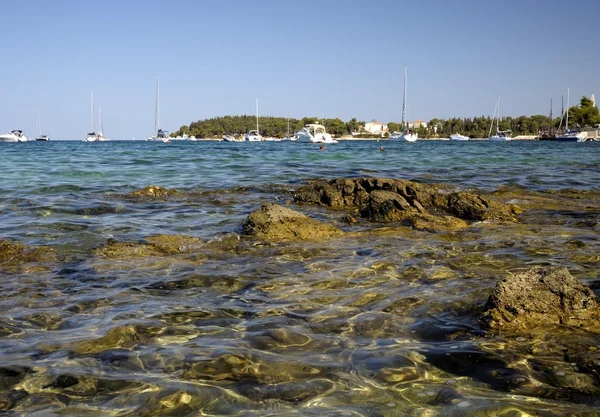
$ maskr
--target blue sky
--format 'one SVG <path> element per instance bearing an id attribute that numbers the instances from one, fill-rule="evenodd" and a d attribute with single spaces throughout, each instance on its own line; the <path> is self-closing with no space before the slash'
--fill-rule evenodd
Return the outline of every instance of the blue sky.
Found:
<path id="1" fill-rule="evenodd" d="M 29 136 L 35 136 L 38 104 L 41 109 L 43 130 L 56 139 L 83 139 L 90 128 L 90 93 L 94 92 L 96 108 L 102 107 L 105 134 L 114 139 L 139 139 L 153 133 L 156 77 L 161 76 L 161 127 L 173 131 L 195 120 L 230 114 L 255 114 L 255 97 L 259 97 L 260 115 L 303 117 L 308 116 L 362 120 L 399 121 L 401 114 L 404 65 L 408 66 L 408 113 L 410 120 L 492 115 L 497 94 L 501 96 L 501 115 L 547 114 L 551 98 L 558 113 L 560 98 L 570 88 L 572 105 L 583 95 L 600 94 L 599 1 L 483 0 L 364 0 L 254 0 L 157 1 L 105 0 L 100 2 L 63 0 L 48 1 L 12 0 L 3 2 L 1 8 L 5 23 L 12 22 L 15 30 L 3 33 L 0 49 L 4 62 L 0 69 L 0 132 L 22 127 Z"/>

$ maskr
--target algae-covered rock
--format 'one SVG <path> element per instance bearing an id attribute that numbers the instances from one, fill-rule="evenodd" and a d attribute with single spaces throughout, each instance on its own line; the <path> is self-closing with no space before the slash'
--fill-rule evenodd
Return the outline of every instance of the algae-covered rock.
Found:
<path id="1" fill-rule="evenodd" d="M 515 215 L 519 210 L 513 205 L 505 205 L 494 202 L 481 196 L 470 193 L 462 192 L 458 193 L 452 193 L 437 199 L 436 202 L 437 207 L 457 217 L 467 220 L 473 220 L 477 221 L 486 220 L 516 221 Z"/>
<path id="2" fill-rule="evenodd" d="M 178 235 L 159 235 L 146 238 L 146 240 L 141 242 L 121 242 L 111 238 L 103 245 L 95 249 L 95 255 L 106 258 L 122 258 L 139 257 L 162 256 L 180 253 L 187 252 L 199 244 L 200 239 L 194 237 Z"/>
<path id="3" fill-rule="evenodd" d="M 266 203 L 250 214 L 243 225 L 244 232 L 248 235 L 266 239 L 319 239 L 340 236 L 344 233 L 335 226 L 323 223 L 307 216 L 301 213 L 279 205 L 270 203 Z"/>
<path id="4" fill-rule="evenodd" d="M 23 271 L 26 272 L 33 272 L 50 269 L 50 264 L 57 261 L 58 256 L 55 250 L 47 246 L 31 247 L 5 239 L 0 239 L 0 270 L 11 272 Z"/>
<path id="5" fill-rule="evenodd" d="M 479 319 L 481 325 L 486 328 L 517 332 L 541 326 L 558 325 L 565 325 L 583 327 L 590 331 L 600 332 L 600 307 L 596 296 L 590 288 L 583 285 L 563 267 L 534 267 L 526 271 L 510 276 L 497 283 L 485 306 L 485 310 Z"/>
<path id="6" fill-rule="evenodd" d="M 128 197 L 141 198 L 149 198 L 162 199 L 178 194 L 178 191 L 174 189 L 168 189 L 163 187 L 157 186 L 147 186 L 145 188 L 131 192 L 125 195 Z"/>
<path id="7" fill-rule="evenodd" d="M 493 220 L 502 221 L 516 221 L 516 214 L 520 213 L 520 208 L 510 204 L 501 204 L 475 194 L 463 192 L 457 193 L 443 193 L 441 185 L 423 184 L 410 181 L 380 178 L 367 178 L 349 179 L 345 178 L 328 181 L 320 180 L 314 181 L 298 189 L 294 197 L 295 202 L 302 204 L 313 204 L 329 206 L 333 208 L 358 210 L 362 218 L 377 222 L 393 222 L 402 221 L 407 222 L 417 228 L 430 231 L 453 230 L 467 226 L 464 220 L 471 221 Z M 455 222 L 448 218 L 450 216 L 463 221 Z M 441 217 L 438 221 L 433 217 Z"/>

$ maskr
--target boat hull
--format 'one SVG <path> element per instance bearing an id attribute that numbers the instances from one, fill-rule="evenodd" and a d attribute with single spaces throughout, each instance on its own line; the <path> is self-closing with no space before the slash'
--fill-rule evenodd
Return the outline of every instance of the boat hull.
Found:
<path id="1" fill-rule="evenodd" d="M 391 135 L 388 139 L 394 141 L 409 142 L 415 142 L 419 139 L 418 138 L 417 134 L 407 133 L 403 133 L 399 135 Z"/>

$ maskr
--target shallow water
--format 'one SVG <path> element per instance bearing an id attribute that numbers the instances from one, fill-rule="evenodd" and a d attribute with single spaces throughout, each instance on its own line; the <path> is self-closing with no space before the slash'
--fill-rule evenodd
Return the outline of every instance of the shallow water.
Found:
<path id="1" fill-rule="evenodd" d="M 31 246 L 47 245 L 57 250 L 59 260 L 0 272 L 0 409 L 9 415 L 70 416 L 224 416 L 336 416 L 597 415 L 600 382 L 560 351 L 567 338 L 577 340 L 584 350 L 600 349 L 600 337 L 582 332 L 551 335 L 494 335 L 483 332 L 475 320 L 497 279 L 533 265 L 563 265 L 585 283 L 597 288 L 600 259 L 600 143 L 513 142 L 509 143 L 421 141 L 413 144 L 366 141 L 343 142 L 320 151 L 310 144 L 268 143 L 175 142 L 170 144 L 137 142 L 84 143 L 80 142 L 0 144 L 0 236 Z M 477 223 L 460 232 L 430 233 L 392 225 L 345 225 L 340 211 L 304 206 L 290 206 L 355 233 L 348 237 L 318 242 L 258 242 L 238 236 L 246 215 L 266 201 L 290 204 L 294 190 L 309 179 L 361 176 L 400 178 L 447 185 L 453 189 L 486 191 L 499 201 L 519 204 L 525 211 L 517 224 Z M 93 250 L 111 238 L 121 241 L 141 241 L 157 234 L 199 237 L 199 243 L 188 251 L 167 256 L 102 257 Z M 122 195 L 152 184 L 185 192 L 181 197 L 164 200 L 133 200 Z"/>

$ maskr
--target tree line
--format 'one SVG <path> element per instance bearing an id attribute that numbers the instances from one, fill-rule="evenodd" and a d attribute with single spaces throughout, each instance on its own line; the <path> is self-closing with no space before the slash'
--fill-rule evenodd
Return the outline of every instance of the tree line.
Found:
<path id="1" fill-rule="evenodd" d="M 331 119 L 305 118 L 300 119 L 280 117 L 259 117 L 259 129 L 262 136 L 282 138 L 299 130 L 307 124 L 314 123 L 320 123 L 324 125 L 328 132 L 337 137 L 347 135 L 370 135 L 360 129 L 366 123 L 353 118 L 349 121 L 345 122 L 338 118 Z M 199 138 L 219 137 L 225 134 L 242 135 L 256 128 L 256 117 L 249 115 L 219 117 L 196 121 L 181 127 L 173 136 L 185 134 Z M 420 137 L 446 137 L 454 133 L 458 133 L 472 137 L 487 137 L 493 120 L 488 116 L 481 116 L 472 118 L 466 118 L 432 119 L 426 127 L 419 127 L 415 128 Z M 499 126 L 500 130 L 511 130 L 514 135 L 537 135 L 539 132 L 564 128 L 565 122 L 563 117 L 550 118 L 544 115 L 532 115 L 534 116 L 505 117 L 500 120 Z M 596 126 L 600 124 L 600 112 L 590 99 L 582 97 L 579 106 L 574 106 L 568 109 L 570 128 Z M 388 122 L 388 131 L 400 131 L 405 127 L 400 123 Z"/>

